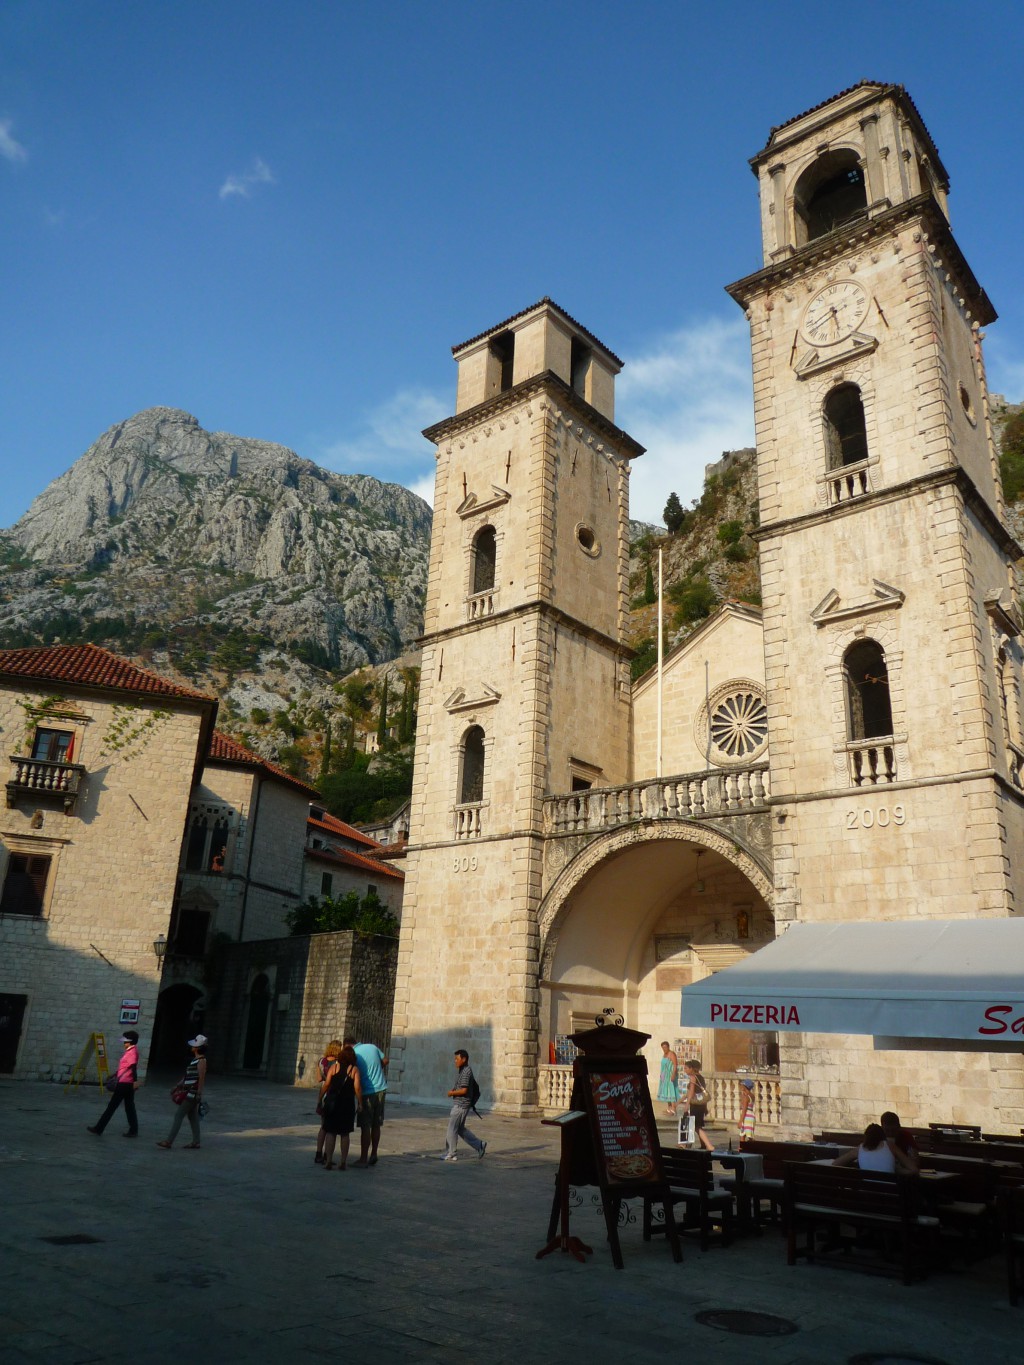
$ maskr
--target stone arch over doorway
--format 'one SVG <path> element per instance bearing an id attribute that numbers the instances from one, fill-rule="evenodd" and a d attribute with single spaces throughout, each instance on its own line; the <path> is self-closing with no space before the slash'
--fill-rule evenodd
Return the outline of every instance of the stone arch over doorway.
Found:
<path id="1" fill-rule="evenodd" d="M 682 1039 L 679 1021 L 680 989 L 740 959 L 775 936 L 772 883 L 763 861 L 752 849 L 703 822 L 673 821 L 618 828 L 585 844 L 559 873 L 539 907 L 541 1063 L 548 1062 L 561 1036 L 587 1025 L 607 1006 L 623 1014 L 627 1025 L 652 1034 L 649 1061 L 655 1071 L 662 1038 L 691 1050 L 709 1066 L 728 1071 L 745 1064 L 758 1048 L 774 1048 L 774 1042 L 735 1034 L 717 1039 L 710 1033 Z"/>

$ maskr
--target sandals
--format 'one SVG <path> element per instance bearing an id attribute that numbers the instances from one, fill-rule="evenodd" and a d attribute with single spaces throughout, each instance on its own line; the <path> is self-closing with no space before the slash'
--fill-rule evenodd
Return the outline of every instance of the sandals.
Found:
<path id="1" fill-rule="evenodd" d="M 199 1142 L 193 1142 L 184 1145 L 184 1150 L 197 1150 L 201 1147 Z"/>
<path id="2" fill-rule="evenodd" d="M 159 1148 L 167 1149 L 171 1149 L 172 1145 L 170 1141 L 163 1140 L 156 1143 Z"/>

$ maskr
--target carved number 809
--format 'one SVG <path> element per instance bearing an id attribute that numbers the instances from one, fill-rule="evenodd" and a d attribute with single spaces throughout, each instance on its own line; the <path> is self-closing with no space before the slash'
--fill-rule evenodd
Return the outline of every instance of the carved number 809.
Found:
<path id="1" fill-rule="evenodd" d="M 906 822 L 905 806 L 896 803 L 891 809 L 882 805 L 876 809 L 866 808 L 859 811 L 855 810 L 846 812 L 846 830 L 870 829 L 876 826 L 885 828 L 892 824 L 900 826 Z"/>
<path id="2" fill-rule="evenodd" d="M 453 859 L 453 872 L 457 873 L 471 871 L 476 871 L 478 867 L 478 860 L 477 855 L 464 855 Z"/>

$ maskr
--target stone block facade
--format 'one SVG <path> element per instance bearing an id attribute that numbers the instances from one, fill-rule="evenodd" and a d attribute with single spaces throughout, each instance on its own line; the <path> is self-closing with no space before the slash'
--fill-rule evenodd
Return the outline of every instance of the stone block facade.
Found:
<path id="1" fill-rule="evenodd" d="M 4 911 L 0 919 L 0 996 L 16 999 L 21 1012 L 20 1037 L 14 1040 L 4 1068 L 24 1078 L 65 1080 L 91 1032 L 103 1032 L 116 1059 L 122 1001 L 137 1001 L 141 1057 L 147 1058 L 161 974 L 153 943 L 168 932 L 186 812 L 199 753 L 212 724 L 213 702 L 196 694 L 175 696 L 176 688 L 146 690 L 153 678 L 90 646 L 50 651 L 0 651 L 0 724 L 8 755 L 63 752 L 66 758 L 20 768 L 15 760 L 6 760 L 20 779 L 8 788 L 8 804 L 0 813 L 0 874 L 4 888 Z M 73 665 L 83 658 L 94 665 L 97 657 L 110 670 L 115 686 L 77 685 Z M 67 803 L 59 793 L 81 769 L 76 799 Z M 18 899 L 16 881 L 27 875 L 36 888 Z M 9 669 L 26 669 L 26 677 L 10 676 Z"/>

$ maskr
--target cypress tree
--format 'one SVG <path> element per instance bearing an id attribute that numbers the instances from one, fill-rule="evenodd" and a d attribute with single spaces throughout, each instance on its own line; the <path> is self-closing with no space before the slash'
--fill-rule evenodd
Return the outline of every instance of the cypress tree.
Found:
<path id="1" fill-rule="evenodd" d="M 644 596 L 644 602 L 649 605 L 654 603 L 656 599 L 653 576 L 653 569 L 650 561 L 648 561 L 646 573 Z"/>
<path id="2" fill-rule="evenodd" d="M 389 675 L 384 675 L 377 732 L 378 747 L 383 748 L 386 742 L 387 734 L 388 692 Z"/>

